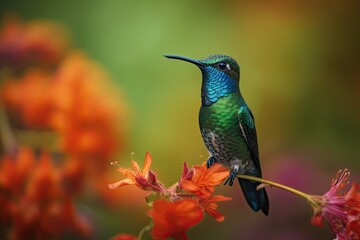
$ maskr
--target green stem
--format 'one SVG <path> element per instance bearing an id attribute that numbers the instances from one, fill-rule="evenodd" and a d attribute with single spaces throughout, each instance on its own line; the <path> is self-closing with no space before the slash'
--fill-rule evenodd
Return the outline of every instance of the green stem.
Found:
<path id="1" fill-rule="evenodd" d="M 153 226 L 153 221 L 150 222 L 150 223 L 143 228 L 140 232 L 138 236 L 138 240 L 142 240 L 145 234 L 151 230 Z"/>
<path id="2" fill-rule="evenodd" d="M 236 176 L 239 178 L 246 179 L 262 183 L 279 188 L 297 195 L 302 197 L 306 199 L 312 206 L 318 206 L 318 202 L 317 204 L 312 198 L 311 195 L 285 185 L 271 181 L 256 177 L 247 175 L 243 175 L 239 174 Z"/>

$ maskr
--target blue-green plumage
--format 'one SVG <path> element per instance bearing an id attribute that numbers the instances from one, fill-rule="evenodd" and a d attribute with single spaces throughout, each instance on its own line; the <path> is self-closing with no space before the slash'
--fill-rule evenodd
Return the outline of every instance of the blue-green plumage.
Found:
<path id="1" fill-rule="evenodd" d="M 245 174 L 260 177 L 262 177 L 259 158 L 256 130 L 253 116 L 242 96 L 239 87 L 239 82 L 240 70 L 238 65 L 235 60 L 230 57 L 223 55 L 212 55 L 203 60 L 199 60 L 173 55 L 164 55 L 167 57 L 187 61 L 197 65 L 203 73 L 201 93 L 202 102 L 199 115 L 199 122 L 201 134 L 205 144 L 210 154 L 208 162 L 208 166 L 218 162 L 231 169 L 231 174 L 227 181 L 231 186 L 237 174 Z M 256 190 L 259 183 L 243 179 L 238 179 L 247 202 L 254 211 L 262 210 L 268 216 L 269 204 L 267 194 L 265 189 Z"/>

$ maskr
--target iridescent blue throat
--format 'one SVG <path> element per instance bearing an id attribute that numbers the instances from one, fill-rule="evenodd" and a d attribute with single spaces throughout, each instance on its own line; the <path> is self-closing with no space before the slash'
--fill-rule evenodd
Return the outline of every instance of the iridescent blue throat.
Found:
<path id="1" fill-rule="evenodd" d="M 202 106 L 209 106 L 218 101 L 219 98 L 227 96 L 231 93 L 239 92 L 238 82 L 230 77 L 226 74 L 210 66 L 205 66 L 207 67 L 201 68 L 203 77 L 201 93 L 202 101 Z"/>

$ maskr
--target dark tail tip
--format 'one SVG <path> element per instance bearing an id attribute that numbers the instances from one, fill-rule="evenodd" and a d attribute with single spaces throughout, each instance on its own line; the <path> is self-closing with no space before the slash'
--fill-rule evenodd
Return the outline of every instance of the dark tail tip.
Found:
<path id="1" fill-rule="evenodd" d="M 267 216 L 268 216 L 269 212 L 269 202 L 267 194 L 265 189 L 260 189 L 259 191 L 255 188 L 260 184 L 249 180 L 243 179 L 238 178 L 240 185 L 246 200 L 249 206 L 256 212 L 260 210 Z"/>

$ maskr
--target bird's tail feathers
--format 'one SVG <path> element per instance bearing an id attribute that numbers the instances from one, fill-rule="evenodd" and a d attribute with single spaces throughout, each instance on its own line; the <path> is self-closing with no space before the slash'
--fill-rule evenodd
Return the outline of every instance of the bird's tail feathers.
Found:
<path id="1" fill-rule="evenodd" d="M 253 210 L 257 212 L 261 209 L 263 213 L 267 216 L 269 212 L 269 202 L 267 194 L 265 188 L 258 190 L 256 189 L 259 184 L 259 183 L 250 180 L 237 178 L 239 179 L 238 180 L 246 200 L 249 205 Z"/>

